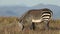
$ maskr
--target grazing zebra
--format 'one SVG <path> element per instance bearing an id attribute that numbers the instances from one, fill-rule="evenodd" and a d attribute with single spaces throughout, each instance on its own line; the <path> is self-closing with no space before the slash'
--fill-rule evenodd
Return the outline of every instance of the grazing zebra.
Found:
<path id="1" fill-rule="evenodd" d="M 49 27 L 49 23 L 47 22 L 49 22 L 51 18 L 53 13 L 50 9 L 45 8 L 43 9 L 36 9 L 30 10 L 24 15 L 20 21 L 21 22 L 24 24 L 25 27 L 25 25 L 30 27 L 31 25 L 31 29 L 33 29 L 34 31 L 35 27 L 35 23 L 39 23 L 43 21 L 43 22 L 47 23 L 46 24 L 47 29 Z"/>

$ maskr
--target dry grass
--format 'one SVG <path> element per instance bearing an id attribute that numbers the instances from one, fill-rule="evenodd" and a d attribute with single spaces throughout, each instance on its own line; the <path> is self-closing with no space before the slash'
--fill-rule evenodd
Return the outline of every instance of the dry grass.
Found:
<path id="1" fill-rule="evenodd" d="M 22 31 L 20 31 L 20 29 L 17 23 L 18 22 L 17 17 L 0 17 L 0 34 L 60 34 L 60 20 L 56 19 L 58 20 L 51 20 L 49 24 L 50 29 L 48 30 L 42 30 L 36 29 L 35 31 L 28 29 L 28 28 Z M 41 27 L 41 26 L 40 25 L 40 27 Z"/>

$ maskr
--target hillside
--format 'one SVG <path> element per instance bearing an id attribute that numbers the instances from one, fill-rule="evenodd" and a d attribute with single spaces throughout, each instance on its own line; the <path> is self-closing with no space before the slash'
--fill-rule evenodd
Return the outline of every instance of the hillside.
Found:
<path id="1" fill-rule="evenodd" d="M 50 26 L 49 30 L 44 30 L 43 28 L 43 30 L 36 28 L 36 30 L 34 30 L 34 31 L 27 28 L 23 31 L 21 31 L 18 25 L 18 22 L 17 17 L 0 17 L 0 34 L 60 34 L 60 19 L 55 19 L 54 21 L 54 19 L 49 22 L 49 28 Z M 41 24 L 39 25 L 44 25 L 45 24 Z M 41 27 L 43 26 L 39 26 Z"/>
<path id="2" fill-rule="evenodd" d="M 6 6 L 2 7 L 4 6 L 0 7 L 0 16 L 18 16 L 18 17 L 25 13 L 27 11 L 33 9 L 37 9 L 48 8 L 52 10 L 53 12 L 53 18 L 56 18 L 54 19 L 59 18 L 60 18 L 60 14 L 59 16 L 60 12 L 60 6 L 52 5 L 47 4 L 49 5 L 39 4 L 38 5 L 30 7 L 24 6 Z"/>

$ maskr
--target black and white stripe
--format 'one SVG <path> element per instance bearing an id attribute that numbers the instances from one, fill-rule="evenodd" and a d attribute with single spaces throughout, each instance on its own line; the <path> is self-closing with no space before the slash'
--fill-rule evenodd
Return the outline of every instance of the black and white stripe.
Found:
<path id="1" fill-rule="evenodd" d="M 51 19 L 52 15 L 53 14 L 49 11 L 42 11 L 42 16 L 40 17 L 44 20 L 42 21 L 49 21 Z"/>

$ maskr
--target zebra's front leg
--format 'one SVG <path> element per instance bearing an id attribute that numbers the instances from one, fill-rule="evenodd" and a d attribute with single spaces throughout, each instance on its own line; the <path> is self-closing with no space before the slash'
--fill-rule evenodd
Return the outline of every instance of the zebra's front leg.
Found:
<path id="1" fill-rule="evenodd" d="M 45 29 L 48 30 L 49 30 L 49 22 L 48 21 L 44 21 L 45 25 Z"/>

